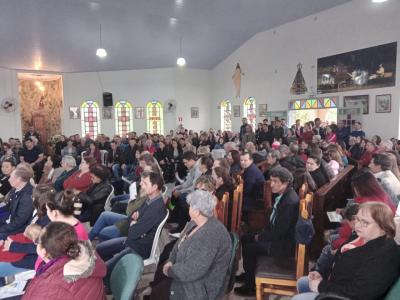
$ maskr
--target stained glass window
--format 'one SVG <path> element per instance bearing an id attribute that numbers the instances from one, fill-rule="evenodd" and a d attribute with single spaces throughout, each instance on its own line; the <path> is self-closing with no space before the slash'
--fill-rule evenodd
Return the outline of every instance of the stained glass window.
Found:
<path id="1" fill-rule="evenodd" d="M 232 106 L 230 101 L 229 100 L 225 100 L 221 102 L 221 130 L 224 131 L 231 131 L 232 129 Z"/>
<path id="2" fill-rule="evenodd" d="M 244 102 L 244 113 L 243 117 L 247 118 L 249 124 L 251 124 L 254 132 L 256 125 L 256 102 L 254 98 L 252 97 L 248 97 Z"/>
<path id="3" fill-rule="evenodd" d="M 96 138 L 100 131 L 99 112 L 99 107 L 97 103 L 98 102 L 90 101 L 85 101 L 81 106 L 81 119 L 82 135 L 84 136 L 88 133 L 92 139 Z"/>
<path id="4" fill-rule="evenodd" d="M 128 132 L 129 132 L 133 131 L 132 116 L 132 106 L 129 102 L 122 100 L 115 104 L 115 112 L 116 120 L 115 118 L 116 126 L 116 134 L 120 135 L 121 136 L 126 136 Z"/>
<path id="5" fill-rule="evenodd" d="M 320 109 L 333 108 L 337 108 L 338 98 L 336 97 L 321 97 L 319 98 L 305 99 L 301 99 L 291 100 L 289 103 L 289 110 L 293 110 L 312 109 Z"/>
<path id="6" fill-rule="evenodd" d="M 161 103 L 158 101 L 151 101 L 147 103 L 147 131 L 152 134 L 163 134 L 164 129 L 163 126 L 163 112 Z"/>

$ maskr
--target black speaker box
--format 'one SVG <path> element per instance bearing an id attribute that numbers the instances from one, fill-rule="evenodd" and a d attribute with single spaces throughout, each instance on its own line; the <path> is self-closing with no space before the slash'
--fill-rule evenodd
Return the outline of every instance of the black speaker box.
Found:
<path id="1" fill-rule="evenodd" d="M 106 107 L 113 106 L 113 100 L 112 93 L 108 92 L 104 92 L 103 95 L 103 106 Z"/>

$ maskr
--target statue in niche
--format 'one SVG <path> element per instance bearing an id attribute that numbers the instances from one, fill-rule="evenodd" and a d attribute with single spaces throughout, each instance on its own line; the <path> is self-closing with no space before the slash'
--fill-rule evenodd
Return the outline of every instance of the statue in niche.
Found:
<path id="1" fill-rule="evenodd" d="M 290 91 L 292 95 L 297 95 L 304 94 L 308 90 L 301 70 L 302 66 L 302 65 L 300 62 L 297 66 L 297 72 L 291 88 Z"/>
<path id="2" fill-rule="evenodd" d="M 241 80 L 242 74 L 243 76 L 245 75 L 242 71 L 240 66 L 239 63 L 237 63 L 235 71 L 232 77 L 235 90 L 236 94 L 235 93 L 236 98 L 240 98 Z"/>

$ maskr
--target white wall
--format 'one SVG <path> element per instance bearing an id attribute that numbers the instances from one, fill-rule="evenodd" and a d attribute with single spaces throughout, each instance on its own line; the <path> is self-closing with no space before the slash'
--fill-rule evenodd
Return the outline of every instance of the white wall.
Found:
<path id="1" fill-rule="evenodd" d="M 288 93 L 300 61 L 303 65 L 303 72 L 308 88 L 316 85 L 316 67 L 318 58 L 395 41 L 400 42 L 400 1 L 393 0 L 380 5 L 364 0 L 354 0 L 349 3 L 256 35 L 238 49 L 211 71 L 173 68 L 165 69 L 100 72 L 104 90 L 113 93 L 114 102 L 123 99 L 130 101 L 134 106 L 145 106 L 147 101 L 155 99 L 165 103 L 170 99 L 175 99 L 177 103 L 176 114 L 165 114 L 164 131 L 177 127 L 179 117 L 183 117 L 183 126 L 197 130 L 220 127 L 220 111 L 216 108 L 223 99 L 230 99 L 233 105 L 243 103 L 244 98 L 254 96 L 258 104 L 267 102 L 269 111 L 287 110 L 289 99 L 295 98 Z M 397 63 L 397 74 L 396 87 L 338 93 L 342 107 L 344 95 L 370 94 L 370 113 L 362 118 L 367 134 L 379 134 L 383 137 L 399 136 L 400 63 Z M 79 106 L 84 100 L 97 100 L 102 108 L 102 92 L 97 73 L 69 73 L 63 75 L 64 104 L 63 133 L 67 135 L 81 132 L 80 120 L 69 120 L 68 106 Z M 21 136 L 20 116 L 18 110 L 10 115 L 0 111 L 0 137 Z M 15 71 L 0 69 L 0 100 L 11 95 L 18 99 L 17 75 Z M 375 94 L 392 93 L 392 112 L 388 114 L 375 114 Z M 232 77 L 237 61 L 241 64 L 242 70 L 245 74 L 242 79 L 241 99 L 235 99 Z M 115 120 L 102 120 L 102 132 L 112 136 L 115 132 Z M 134 120 L 134 130 L 140 133 L 147 130 L 145 120 Z M 190 107 L 199 107 L 199 119 L 190 119 Z M 233 118 L 233 129 L 239 130 L 240 118 Z M 400 45 L 398 45 L 398 60 L 400 60 Z"/>
<path id="2" fill-rule="evenodd" d="M 21 122 L 20 113 L 18 105 L 18 83 L 16 73 L 15 71 L 0 68 L 0 105 L 5 97 L 13 97 L 16 101 L 17 107 L 16 111 L 12 112 L 5 112 L 0 108 L 0 136 L 5 142 L 10 137 L 16 137 L 21 138 Z"/>
<path id="3" fill-rule="evenodd" d="M 256 35 L 234 52 L 214 69 L 212 74 L 213 102 L 217 105 L 221 100 L 230 99 L 235 104 L 242 104 L 244 99 L 249 96 L 255 97 L 257 103 L 267 103 L 269 111 L 287 110 L 289 99 L 294 98 L 289 91 L 297 70 L 296 66 L 300 61 L 303 65 L 302 69 L 309 91 L 311 86 L 316 87 L 316 67 L 318 58 L 396 41 L 400 43 L 400 1 L 391 1 L 378 5 L 365 0 L 354 0 L 349 3 L 331 9 Z M 362 117 L 365 131 L 369 134 L 378 134 L 386 138 L 399 136 L 399 104 L 400 90 L 399 86 L 400 68 L 400 45 L 398 45 L 397 61 L 397 74 L 396 87 L 354 91 L 343 93 L 330 94 L 340 96 L 340 106 L 343 106 L 343 96 L 348 95 L 370 94 L 369 114 Z M 375 114 L 375 95 L 387 93 L 392 94 L 392 110 L 390 114 Z M 242 78 L 241 99 L 235 99 L 232 77 L 237 61 L 245 74 Z M 213 110 L 211 123 L 214 128 L 220 128 L 220 116 L 219 111 Z M 239 130 L 241 118 L 233 118 L 233 129 Z"/>
<path id="4" fill-rule="evenodd" d="M 98 74 L 93 72 L 85 73 L 69 73 L 63 75 L 64 103 L 63 132 L 67 135 L 81 132 L 81 125 L 80 120 L 70 120 L 68 113 L 69 106 L 80 106 L 84 100 L 96 100 L 102 108 L 102 90 L 99 79 L 100 76 L 104 91 L 113 92 L 114 105 L 119 100 L 126 100 L 131 102 L 133 106 L 144 107 L 148 101 L 155 99 L 164 104 L 171 99 L 175 99 L 177 104 L 176 113 L 164 113 L 164 128 L 166 132 L 177 127 L 178 123 L 178 117 L 183 117 L 183 123 L 185 127 L 201 130 L 209 126 L 211 94 L 210 71 L 187 69 L 169 68 L 167 69 L 159 69 L 101 72 Z M 111 136 L 115 133 L 115 120 L 105 120 L 101 119 L 101 132 Z M 133 119 L 134 130 L 139 133 L 147 131 L 145 119 L 141 120 Z M 190 109 L 192 107 L 199 107 L 200 119 L 190 119 Z"/>

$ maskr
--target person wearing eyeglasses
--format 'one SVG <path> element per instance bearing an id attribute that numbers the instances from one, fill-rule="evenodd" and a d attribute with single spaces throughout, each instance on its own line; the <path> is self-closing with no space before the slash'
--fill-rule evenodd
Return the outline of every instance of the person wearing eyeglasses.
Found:
<path id="1" fill-rule="evenodd" d="M 357 238 L 350 240 L 339 248 L 335 255 L 330 274 L 326 278 L 316 271 L 308 273 L 308 287 L 303 285 L 299 290 L 299 294 L 292 298 L 294 300 L 313 300 L 321 293 L 330 293 L 356 300 L 368 300 L 383 299 L 389 289 L 399 277 L 400 273 L 400 250 L 393 238 L 395 234 L 395 225 L 393 219 L 393 212 L 388 205 L 378 202 L 367 202 L 360 205 L 358 212 L 354 218 Z M 304 277 L 299 280 L 305 280 Z"/>

